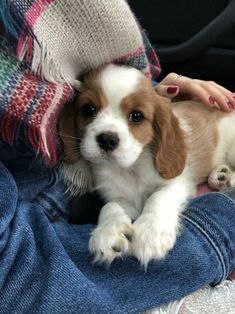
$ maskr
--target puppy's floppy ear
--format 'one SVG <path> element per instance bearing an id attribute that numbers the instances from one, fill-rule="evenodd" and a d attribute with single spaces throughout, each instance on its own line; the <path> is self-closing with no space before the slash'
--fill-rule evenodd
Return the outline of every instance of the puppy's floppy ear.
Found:
<path id="1" fill-rule="evenodd" d="M 76 136 L 76 123 L 75 119 L 76 117 L 75 112 L 75 108 L 74 101 L 70 103 L 66 104 L 63 110 L 60 115 L 59 120 L 58 127 L 59 131 L 59 135 L 63 143 L 64 152 L 63 159 L 64 161 L 69 163 L 73 163 L 77 162 L 80 158 L 80 155 L 78 146 L 78 142 Z"/>
<path id="2" fill-rule="evenodd" d="M 79 149 L 79 142 L 76 125 L 76 119 L 75 102 L 66 105 L 60 115 L 58 126 L 59 132 L 60 137 L 63 143 L 64 153 L 62 162 L 60 166 L 60 170 L 63 180 L 68 187 L 68 191 L 72 195 L 84 194 L 85 193 L 92 189 L 92 185 L 93 185 L 90 167 L 87 161 L 86 161 L 81 157 Z"/>
<path id="3" fill-rule="evenodd" d="M 171 108 L 172 104 L 168 101 L 162 97 L 156 94 L 155 116 L 153 128 L 155 137 L 154 142 L 153 152 L 155 157 L 154 163 L 157 170 L 161 176 L 165 179 L 171 179 L 181 174 L 184 168 L 186 159 L 186 146 L 184 138 L 184 134 L 179 125 L 179 123 Z"/>

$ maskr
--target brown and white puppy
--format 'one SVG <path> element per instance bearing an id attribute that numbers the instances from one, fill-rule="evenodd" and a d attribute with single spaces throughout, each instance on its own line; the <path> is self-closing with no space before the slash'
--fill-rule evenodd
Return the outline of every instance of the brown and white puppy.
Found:
<path id="1" fill-rule="evenodd" d="M 86 188 L 90 186 L 93 178 L 93 188 L 99 191 L 107 202 L 101 211 L 97 226 L 92 233 L 89 244 L 90 251 L 95 257 L 95 261 L 111 263 L 114 258 L 126 254 L 133 254 L 145 267 L 150 260 L 163 258 L 174 245 L 179 227 L 179 215 L 184 210 L 185 202 L 196 194 L 196 185 L 206 180 L 213 168 L 225 163 L 233 167 L 235 163 L 235 113 L 228 114 L 206 107 L 198 102 L 186 101 L 172 104 L 166 99 L 159 96 L 148 79 L 138 70 L 124 66 L 108 65 L 87 74 L 84 79 L 84 90 L 77 98 L 73 105 L 69 106 L 61 116 L 60 125 L 61 136 L 64 143 L 65 158 L 62 170 L 65 179 L 71 183 L 72 191 L 79 190 L 87 172 L 91 171 Z M 217 180 L 223 169 L 213 172 Z M 81 174 L 85 167 L 85 176 Z"/>

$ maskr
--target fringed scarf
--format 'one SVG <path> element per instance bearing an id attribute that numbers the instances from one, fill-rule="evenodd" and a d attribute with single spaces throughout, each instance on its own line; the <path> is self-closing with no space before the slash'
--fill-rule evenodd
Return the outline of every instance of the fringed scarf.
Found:
<path id="1" fill-rule="evenodd" d="M 15 145 L 22 134 L 37 153 L 42 154 L 49 165 L 55 165 L 57 161 L 56 144 L 56 124 L 58 115 L 64 104 L 70 100 L 74 93 L 74 89 L 79 90 L 81 86 L 79 79 L 80 74 L 86 71 L 97 67 L 102 64 L 112 62 L 129 65 L 142 70 L 149 78 L 156 78 L 160 72 L 160 67 L 158 59 L 143 30 L 141 30 L 125 0 L 101 0 L 97 1 L 91 0 L 1 0 L 0 9 L 0 31 L 1 35 L 0 40 L 0 139 Z"/>

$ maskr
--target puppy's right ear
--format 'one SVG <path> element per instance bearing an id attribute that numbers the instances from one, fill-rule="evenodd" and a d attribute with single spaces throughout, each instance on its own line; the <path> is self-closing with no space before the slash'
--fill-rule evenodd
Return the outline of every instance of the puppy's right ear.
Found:
<path id="1" fill-rule="evenodd" d="M 60 115 L 59 120 L 58 127 L 59 131 L 59 135 L 63 143 L 64 154 L 63 155 L 63 161 L 69 163 L 73 163 L 77 162 L 80 158 L 79 145 L 76 132 L 76 123 L 75 119 L 76 117 L 75 112 L 75 108 L 74 101 L 70 103 L 66 104 L 63 110 Z"/>
<path id="2" fill-rule="evenodd" d="M 63 143 L 64 150 L 63 157 L 60 167 L 60 171 L 64 182 L 68 188 L 68 192 L 73 195 L 83 194 L 91 190 L 93 185 L 92 181 L 92 177 L 90 167 L 88 162 L 83 159 L 80 153 L 79 148 L 79 142 L 76 125 L 76 121 L 75 102 L 66 105 L 60 115 L 58 126 L 59 132 L 60 137 Z"/>

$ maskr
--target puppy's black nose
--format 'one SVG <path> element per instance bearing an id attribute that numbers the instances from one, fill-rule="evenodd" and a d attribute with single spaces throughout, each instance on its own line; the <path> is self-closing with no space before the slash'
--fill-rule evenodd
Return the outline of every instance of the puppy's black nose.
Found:
<path id="1" fill-rule="evenodd" d="M 117 147 L 119 143 L 119 139 L 117 135 L 117 134 L 110 132 L 106 132 L 108 133 L 102 133 L 98 135 L 97 135 L 96 139 L 99 146 L 99 147 L 107 152 L 109 151 L 113 151 Z"/>

